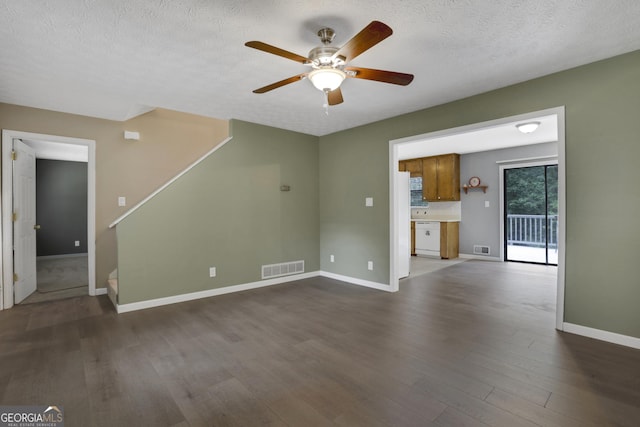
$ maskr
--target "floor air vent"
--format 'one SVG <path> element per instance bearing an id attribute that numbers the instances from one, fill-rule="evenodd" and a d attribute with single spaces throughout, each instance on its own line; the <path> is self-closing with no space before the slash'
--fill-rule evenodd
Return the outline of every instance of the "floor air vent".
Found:
<path id="1" fill-rule="evenodd" d="M 304 271 L 304 260 L 299 261 L 289 262 L 267 265 L 262 265 L 262 279 L 266 279 L 271 278 L 288 275 L 303 273 Z"/>
<path id="2" fill-rule="evenodd" d="M 474 245 L 473 249 L 473 253 L 475 254 L 486 255 L 490 255 L 490 247 L 488 246 L 478 245 Z"/>

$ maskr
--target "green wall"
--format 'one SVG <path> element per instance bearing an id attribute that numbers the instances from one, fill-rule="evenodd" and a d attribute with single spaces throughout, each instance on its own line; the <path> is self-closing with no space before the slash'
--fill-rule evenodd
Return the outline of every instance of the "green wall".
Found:
<path id="1" fill-rule="evenodd" d="M 640 285 L 635 268 L 636 249 L 640 246 L 640 231 L 636 219 L 640 210 L 640 195 L 636 183 L 640 182 L 640 144 L 636 127 L 640 106 L 640 55 L 639 51 L 454 102 L 318 138 L 238 121 L 232 121 L 233 140 L 118 225 L 118 260 L 121 304 L 256 281 L 260 279 L 260 265 L 304 259 L 307 271 L 319 270 L 384 284 L 389 284 L 389 140 L 565 105 L 566 123 L 566 181 L 567 219 L 565 322 L 640 338 Z M 218 267 L 218 278 L 208 278 L 208 267 Z M 365 196 L 374 198 L 374 207 L 365 207 Z M 291 192 L 279 192 L 280 184 L 290 184 Z M 367 261 L 373 261 L 374 271 L 367 270 Z"/>
<path id="2" fill-rule="evenodd" d="M 320 221 L 321 225 L 320 244 L 321 270 L 329 272 L 383 284 L 389 284 L 389 243 L 390 245 L 388 141 L 391 139 L 389 129 L 378 124 L 374 124 L 320 138 Z M 373 197 L 373 207 L 365 207 L 365 197 Z M 368 261 L 373 261 L 373 270 L 369 271 L 367 267 Z M 330 263 L 330 255 L 334 255 L 334 262 Z"/>
<path id="3" fill-rule="evenodd" d="M 389 283 L 389 215 L 388 152 L 389 140 L 565 105 L 566 123 L 567 221 L 565 321 L 571 323 L 640 338 L 640 284 L 635 264 L 640 243 L 640 229 L 637 224 L 640 196 L 637 184 L 640 180 L 640 143 L 637 126 L 640 109 L 640 50 L 631 53 L 450 103 L 326 136 L 320 137 L 320 266 L 323 271 L 384 283 Z M 365 196 L 374 196 L 374 208 L 364 208 Z M 374 261 L 374 272 L 367 271 L 366 260 Z M 330 254 L 335 254 L 335 263 L 328 262 Z"/>
<path id="4" fill-rule="evenodd" d="M 260 265 L 299 260 L 305 260 L 305 271 L 319 270 L 318 137 L 232 120 L 231 131 L 233 139 L 118 224 L 117 229 L 118 249 L 119 303 L 123 304 L 258 281 L 262 278 Z M 209 278 L 210 266 L 217 267 L 217 277 Z M 290 185 L 291 191 L 279 191 L 282 184 Z"/>

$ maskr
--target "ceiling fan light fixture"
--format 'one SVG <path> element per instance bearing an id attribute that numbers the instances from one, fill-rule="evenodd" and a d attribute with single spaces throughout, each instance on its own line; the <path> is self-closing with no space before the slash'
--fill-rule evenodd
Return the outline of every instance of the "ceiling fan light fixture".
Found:
<path id="1" fill-rule="evenodd" d="M 531 133 L 533 132 L 539 127 L 540 123 L 539 121 L 533 121 L 531 122 L 521 123 L 516 125 L 517 129 L 521 132 L 525 134 Z"/>
<path id="2" fill-rule="evenodd" d="M 309 73 L 308 78 L 317 89 L 326 92 L 330 92 L 340 87 L 341 84 L 346 77 L 346 73 L 344 71 L 330 67 L 314 69 Z"/>
<path id="3" fill-rule="evenodd" d="M 345 78 L 354 78 L 406 86 L 413 80 L 414 76 L 410 74 L 381 70 L 346 66 L 353 60 L 394 33 L 390 27 L 379 21 L 373 21 L 340 48 L 330 45 L 336 33 L 331 28 L 323 28 L 318 32 L 322 45 L 314 48 L 310 51 L 307 57 L 258 41 L 245 42 L 245 46 L 288 59 L 311 68 L 310 72 L 305 72 L 253 90 L 254 93 L 262 94 L 295 82 L 308 78 L 317 89 L 323 92 L 327 109 L 329 105 L 338 105 L 344 101 L 340 87 Z"/>

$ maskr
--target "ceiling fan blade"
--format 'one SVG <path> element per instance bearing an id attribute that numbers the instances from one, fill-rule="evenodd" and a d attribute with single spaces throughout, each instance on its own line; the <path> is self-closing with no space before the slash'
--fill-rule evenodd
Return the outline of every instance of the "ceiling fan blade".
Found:
<path id="1" fill-rule="evenodd" d="M 249 47 L 269 53 L 289 59 L 300 63 L 305 64 L 309 62 L 308 58 L 304 57 L 288 51 L 279 48 L 259 41 L 250 41 L 244 44 Z"/>
<path id="2" fill-rule="evenodd" d="M 332 58 L 343 57 L 345 62 L 349 62 L 362 53 L 380 42 L 391 35 L 393 31 L 390 27 L 383 23 L 378 21 L 373 21 L 368 25 L 338 50 L 333 56 Z"/>
<path id="3" fill-rule="evenodd" d="M 355 67 L 346 67 L 343 69 L 347 72 L 347 76 L 357 78 L 382 82 L 406 86 L 413 81 L 414 76 L 410 74 L 389 71 Z M 351 74 L 355 71 L 355 75 Z"/>
<path id="4" fill-rule="evenodd" d="M 301 80 L 307 76 L 307 73 L 302 73 L 304 74 L 297 75 L 271 84 L 255 90 L 254 89 L 253 93 L 261 94 L 286 85 Z"/>
<path id="5" fill-rule="evenodd" d="M 343 102 L 343 98 L 342 93 L 340 88 L 338 86 L 338 88 L 332 91 L 328 92 L 328 104 L 331 105 L 335 105 L 339 104 Z"/>

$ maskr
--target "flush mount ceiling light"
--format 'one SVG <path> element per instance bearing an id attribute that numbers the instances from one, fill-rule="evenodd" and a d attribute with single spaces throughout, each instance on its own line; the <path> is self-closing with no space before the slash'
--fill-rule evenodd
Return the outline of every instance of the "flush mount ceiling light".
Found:
<path id="1" fill-rule="evenodd" d="M 521 123 L 516 125 L 517 129 L 521 132 L 525 134 L 531 133 L 533 132 L 539 127 L 540 123 L 539 121 L 533 121 L 531 122 Z"/>
<path id="2" fill-rule="evenodd" d="M 339 69 L 328 66 L 315 69 L 308 74 L 308 77 L 316 88 L 324 92 L 330 92 L 340 87 L 341 84 L 346 77 L 346 73 Z"/>

